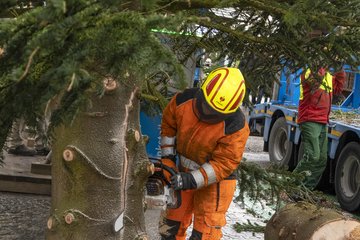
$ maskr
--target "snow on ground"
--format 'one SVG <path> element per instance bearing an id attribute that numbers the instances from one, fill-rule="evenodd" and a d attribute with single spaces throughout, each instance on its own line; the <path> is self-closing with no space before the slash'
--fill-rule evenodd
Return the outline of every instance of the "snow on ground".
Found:
<path id="1" fill-rule="evenodd" d="M 234 229 L 233 225 L 237 223 L 244 224 L 250 223 L 256 225 L 265 226 L 266 224 L 265 222 L 270 219 L 274 212 L 275 211 L 264 203 L 263 206 L 259 203 L 255 203 L 255 204 L 251 201 L 245 197 L 244 203 L 238 202 L 232 202 L 229 208 L 226 216 L 227 224 L 223 229 L 223 236 L 222 240 L 255 240 L 264 240 L 264 233 L 243 232 L 239 233 Z M 254 214 L 250 213 L 247 209 L 250 209 Z M 237 195 L 238 193 L 234 194 Z"/>
<path id="2" fill-rule="evenodd" d="M 239 233 L 234 229 L 233 225 L 237 223 L 237 222 L 242 223 L 247 223 L 247 219 L 248 220 L 252 223 L 256 223 L 262 226 L 265 224 L 258 218 L 256 218 L 248 214 L 245 209 L 241 208 L 238 203 L 233 202 L 230 207 L 226 217 L 227 223 L 227 224 L 223 229 L 223 240 L 243 239 L 250 240 L 260 240 L 264 239 L 264 237 L 262 233 L 243 232 Z"/>

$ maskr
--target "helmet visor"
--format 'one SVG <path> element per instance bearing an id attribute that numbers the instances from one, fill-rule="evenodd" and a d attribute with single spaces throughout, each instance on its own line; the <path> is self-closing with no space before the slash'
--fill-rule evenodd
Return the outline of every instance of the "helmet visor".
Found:
<path id="1" fill-rule="evenodd" d="M 195 99 L 193 103 L 193 109 L 195 114 L 199 119 L 200 121 L 212 124 L 218 123 L 225 120 L 230 114 L 224 114 L 217 111 L 212 108 L 206 101 L 202 91 L 200 89 L 196 94 Z"/>

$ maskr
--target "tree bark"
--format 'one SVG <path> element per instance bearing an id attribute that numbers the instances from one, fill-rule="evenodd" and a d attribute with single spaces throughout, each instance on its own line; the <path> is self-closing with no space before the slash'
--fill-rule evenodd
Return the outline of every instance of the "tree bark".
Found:
<path id="1" fill-rule="evenodd" d="M 359 229 L 360 227 L 360 222 L 345 216 L 342 214 L 332 209 L 327 209 L 318 207 L 309 203 L 299 202 L 300 203 L 289 204 L 274 214 L 266 226 L 265 233 L 265 240 L 321 240 L 325 239 L 340 240 L 349 240 L 360 239 Z"/>
<path id="2" fill-rule="evenodd" d="M 137 96 L 137 88 L 123 85 L 113 82 L 117 86 L 113 89 L 108 89 L 102 97 L 96 96 L 92 97 L 91 106 L 84 111 L 79 113 L 70 126 L 61 126 L 56 129 L 55 134 L 56 138 L 52 148 L 53 152 L 52 165 L 52 200 L 51 213 L 47 223 L 48 229 L 46 235 L 47 239 L 95 239 L 147 239 L 145 228 L 143 204 L 144 183 L 149 175 L 149 162 L 146 153 L 145 145 L 141 136 L 139 121 L 139 100 Z"/>

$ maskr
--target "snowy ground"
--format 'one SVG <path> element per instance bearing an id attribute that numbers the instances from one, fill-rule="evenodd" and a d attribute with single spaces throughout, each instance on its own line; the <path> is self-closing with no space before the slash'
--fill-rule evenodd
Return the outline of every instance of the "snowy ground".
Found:
<path id="1" fill-rule="evenodd" d="M 227 221 L 227 225 L 223 229 L 223 236 L 222 240 L 264 240 L 264 234 L 262 233 L 243 232 L 239 233 L 235 231 L 233 225 L 237 223 L 244 224 L 250 223 L 256 225 L 265 226 L 265 222 L 270 219 L 274 212 L 274 210 L 267 206 L 262 206 L 259 204 L 254 204 L 251 202 L 245 200 L 245 206 L 242 206 L 242 204 L 237 202 L 232 202 L 229 209 L 226 217 Z M 254 211 L 253 213 L 249 213 L 246 209 L 250 209 Z"/>

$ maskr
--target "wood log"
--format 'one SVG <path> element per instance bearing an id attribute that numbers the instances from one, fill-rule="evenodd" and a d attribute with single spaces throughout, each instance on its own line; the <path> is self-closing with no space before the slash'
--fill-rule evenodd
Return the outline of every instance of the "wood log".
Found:
<path id="1" fill-rule="evenodd" d="M 304 202 L 294 203 L 288 204 L 273 215 L 267 224 L 265 229 L 264 240 L 346 240 L 360 240 L 360 222 L 335 210 L 316 206 L 312 204 Z"/>

